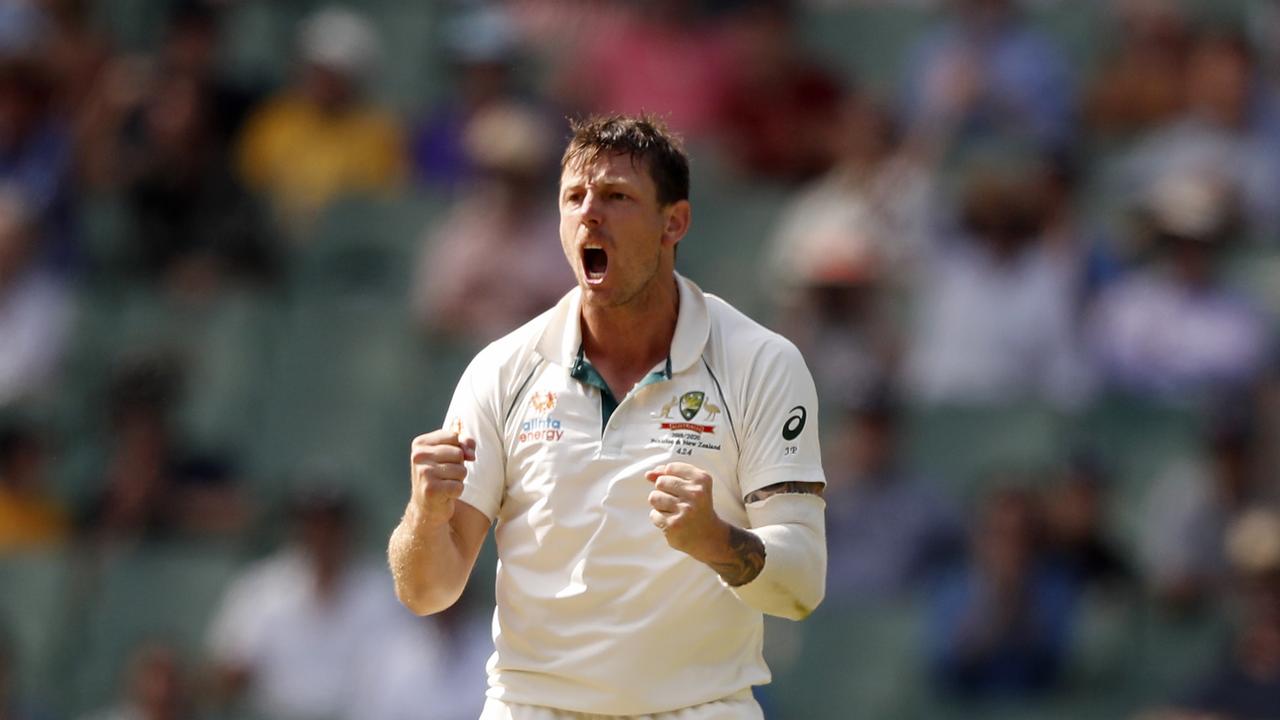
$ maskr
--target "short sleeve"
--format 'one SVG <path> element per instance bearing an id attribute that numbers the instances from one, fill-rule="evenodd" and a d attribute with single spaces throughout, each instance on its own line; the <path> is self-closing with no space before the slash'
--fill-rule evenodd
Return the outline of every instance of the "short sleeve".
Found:
<path id="1" fill-rule="evenodd" d="M 817 395 L 812 377 L 799 351 L 789 342 L 775 336 L 775 341 L 765 344 L 747 371 L 743 393 L 744 418 L 739 461 L 739 486 L 743 496 L 770 485 L 788 481 L 825 483 L 820 456 Z"/>
<path id="2" fill-rule="evenodd" d="M 465 437 L 471 437 L 476 441 L 475 460 L 466 463 L 467 473 L 461 500 L 474 507 L 492 521 L 496 518 L 505 490 L 505 444 L 502 436 L 499 411 L 499 374 L 496 369 L 487 367 L 484 352 L 469 365 L 458 383 L 447 413 L 444 428 L 457 430 Z"/>

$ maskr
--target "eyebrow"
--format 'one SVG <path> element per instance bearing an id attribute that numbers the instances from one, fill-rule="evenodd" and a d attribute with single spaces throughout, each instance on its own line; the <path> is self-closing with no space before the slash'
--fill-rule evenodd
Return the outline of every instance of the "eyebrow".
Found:
<path id="1" fill-rule="evenodd" d="M 625 188 L 629 190 L 635 187 L 633 184 L 615 180 L 602 180 L 598 181 L 577 181 L 566 183 L 561 186 L 559 191 L 561 195 L 574 190 L 594 189 L 598 192 L 606 192 L 621 188 Z"/>
<path id="2" fill-rule="evenodd" d="M 623 178 L 611 177 L 598 180 L 583 180 L 565 184 L 563 187 L 567 189 L 570 188 L 587 186 L 608 188 L 613 187 L 634 187 L 636 184 Z"/>

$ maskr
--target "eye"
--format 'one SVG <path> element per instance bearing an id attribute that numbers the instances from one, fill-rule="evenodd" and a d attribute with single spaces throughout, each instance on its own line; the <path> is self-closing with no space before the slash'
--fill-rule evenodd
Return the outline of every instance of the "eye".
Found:
<path id="1" fill-rule="evenodd" d="M 609 197 L 613 200 L 624 200 L 629 197 L 624 193 L 619 191 L 615 191 L 610 193 Z"/>
<path id="2" fill-rule="evenodd" d="M 582 191 L 567 191 L 564 197 L 564 203 L 576 205 L 581 203 L 583 195 Z"/>

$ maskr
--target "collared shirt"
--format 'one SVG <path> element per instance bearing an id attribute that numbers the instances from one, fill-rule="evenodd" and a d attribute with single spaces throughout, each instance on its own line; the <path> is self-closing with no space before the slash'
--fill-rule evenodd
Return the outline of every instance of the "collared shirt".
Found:
<path id="1" fill-rule="evenodd" d="M 1088 399 L 1092 384 L 1090 368 L 1081 355 L 1076 316 L 1079 268 L 1074 259 L 1052 251 L 1043 238 L 1011 259 L 998 259 L 975 238 L 964 237 L 939 252 L 924 279 L 906 370 L 906 382 L 913 397 L 927 403 L 1000 403 L 1030 399 L 1070 408 Z"/>
<path id="2" fill-rule="evenodd" d="M 1099 298 L 1091 322 L 1091 348 L 1108 383 L 1130 391 L 1158 397 L 1177 398 L 1247 384 L 1263 370 L 1267 357 L 1268 332 L 1262 317 L 1245 297 L 1222 286 L 1189 287 L 1157 267 L 1135 273 L 1105 290 Z"/>
<path id="3" fill-rule="evenodd" d="M 495 521 L 499 557 L 494 657 L 489 661 L 490 696 L 506 701 L 590 713 L 631 715 L 663 712 L 717 700 L 770 679 L 762 654 L 762 615 L 739 599 L 711 568 L 668 546 L 661 532 L 650 523 L 646 471 L 667 462 L 685 461 L 712 474 L 715 511 L 730 524 L 749 526 L 743 497 L 756 490 L 783 481 L 825 482 L 819 458 L 816 390 L 796 347 L 679 276 L 679 315 L 668 358 L 621 398 L 612 395 L 582 352 L 580 290 L 571 291 L 552 309 L 479 353 L 460 381 L 445 423 L 477 439 L 476 461 L 470 462 L 462 499 Z"/>
<path id="4" fill-rule="evenodd" d="M 289 547 L 250 566 L 230 584 L 207 630 L 208 654 L 222 665 L 248 668 L 254 678 L 248 702 L 255 714 L 277 720 L 307 720 L 338 717 L 350 705 L 365 644 L 401 632 L 411 617 L 395 600 L 387 570 L 375 564 L 355 563 L 346 568 L 330 594 L 319 596 L 313 563 L 299 549 Z"/>

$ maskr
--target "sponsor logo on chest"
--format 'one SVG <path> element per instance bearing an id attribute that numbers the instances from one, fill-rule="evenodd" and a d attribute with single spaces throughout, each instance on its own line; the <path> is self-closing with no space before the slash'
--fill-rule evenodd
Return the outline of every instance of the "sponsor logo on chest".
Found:
<path id="1" fill-rule="evenodd" d="M 552 414 L 557 402 L 557 395 L 553 392 L 534 392 L 530 398 L 529 407 L 534 413 L 533 417 L 528 417 L 521 423 L 517 437 L 517 443 L 524 443 L 528 442 L 541 443 L 558 442 L 563 438 L 564 432 L 561 421 Z"/>

